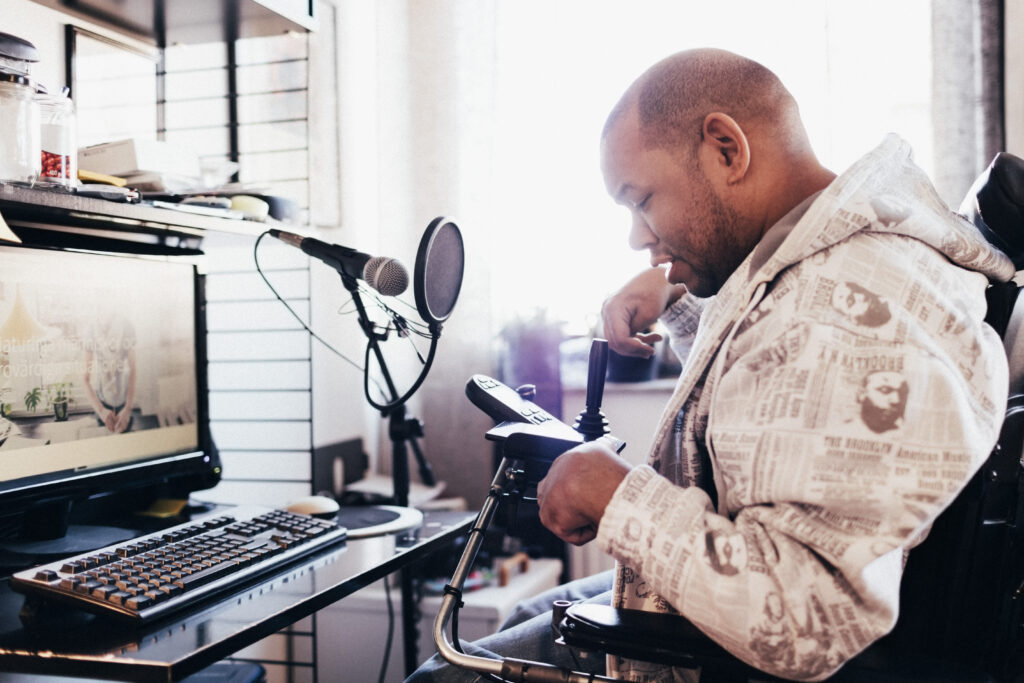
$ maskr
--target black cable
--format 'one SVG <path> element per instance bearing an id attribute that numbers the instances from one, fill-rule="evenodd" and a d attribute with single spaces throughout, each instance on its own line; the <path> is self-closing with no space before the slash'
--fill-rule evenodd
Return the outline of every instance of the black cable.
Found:
<path id="1" fill-rule="evenodd" d="M 407 310 L 407 315 L 414 315 L 419 316 L 418 308 L 415 306 L 403 300 L 396 297 L 389 297 L 390 300 L 403 307 Z M 429 325 L 424 322 L 415 322 L 415 319 L 412 324 L 416 327 L 427 332 L 429 329 Z M 378 299 L 378 305 L 387 310 L 396 313 L 393 309 L 382 301 Z M 430 336 L 426 333 L 420 336 Z"/>
<path id="2" fill-rule="evenodd" d="M 410 322 L 374 295 L 377 306 L 391 315 L 393 320 L 400 316 L 406 323 L 407 329 L 422 337 L 429 337 L 431 341 L 428 357 L 424 360 L 418 348 L 413 343 L 413 348 L 423 367 L 418 377 L 410 388 L 403 395 L 388 402 L 380 403 L 370 396 L 370 384 L 371 380 L 382 397 L 388 395 L 376 379 L 370 377 L 370 361 L 371 343 L 367 344 L 363 366 L 359 365 L 313 331 L 272 285 L 259 265 L 258 250 L 259 244 L 265 236 L 269 235 L 269 231 L 264 231 L 257 238 L 254 244 L 253 255 L 257 272 L 273 294 L 291 314 L 306 332 L 337 356 L 363 373 L 364 377 L 364 395 L 369 405 L 382 412 L 386 412 L 405 403 L 423 383 L 432 365 L 439 335 L 431 331 L 427 334 L 421 331 L 425 328 L 421 323 Z M 384 337 L 394 329 L 389 325 L 385 330 Z M 370 294 L 366 289 L 360 287 L 361 292 Z"/>
<path id="3" fill-rule="evenodd" d="M 362 372 L 364 368 L 354 361 L 349 358 L 328 342 L 322 338 L 310 328 L 290 305 L 277 291 L 266 276 L 259 264 L 258 251 L 259 244 L 265 236 L 269 235 L 269 232 L 265 231 L 258 236 L 254 244 L 254 248 L 253 252 L 254 262 L 257 272 L 275 297 L 289 312 L 296 320 L 305 331 L 329 350 L 343 360 Z"/>
<path id="4" fill-rule="evenodd" d="M 467 654 L 463 648 L 458 633 L 458 619 L 459 611 L 464 605 L 462 598 L 462 591 L 446 583 L 444 590 L 444 594 L 451 594 L 455 596 L 457 601 L 453 607 L 451 619 L 451 629 L 452 645 L 455 650 L 461 654 Z M 506 683 L 504 679 L 492 673 L 486 673 L 476 672 L 482 677 L 496 683 Z"/>
<path id="5" fill-rule="evenodd" d="M 266 276 L 259 263 L 258 248 L 261 240 L 270 233 L 266 231 L 258 236 L 254 244 L 253 254 L 254 262 L 257 272 L 268 288 L 275 297 L 295 319 L 303 329 L 332 353 L 364 374 L 364 391 L 368 393 L 368 385 L 369 379 L 367 370 L 351 359 L 311 329 L 308 325 L 279 293 Z M 378 391 L 383 396 L 387 395 L 377 380 L 372 379 Z"/>
<path id="6" fill-rule="evenodd" d="M 461 654 L 466 654 L 461 644 L 458 634 L 458 619 L 459 611 L 464 605 L 461 591 L 448 584 L 444 590 L 445 594 L 451 594 L 455 596 L 456 602 L 452 610 L 451 625 L 452 646 Z"/>
<path id="7" fill-rule="evenodd" d="M 383 580 L 385 592 L 385 601 L 387 610 L 388 622 L 387 634 L 383 658 L 378 683 L 384 683 L 389 662 L 393 639 L 394 623 L 394 613 L 388 578 L 386 575 Z"/>
<path id="8" fill-rule="evenodd" d="M 369 374 L 371 346 L 367 344 L 365 361 L 367 369 L 364 373 L 364 395 L 371 406 L 380 411 L 386 412 L 405 403 L 423 383 L 432 365 L 436 350 L 438 337 L 432 336 L 428 355 L 420 374 L 411 387 L 401 396 L 388 403 L 382 404 L 376 402 L 369 394 Z"/>
<path id="9" fill-rule="evenodd" d="M 394 321 L 401 319 L 405 324 L 410 332 L 424 338 L 431 338 L 435 335 L 430 331 L 429 325 L 419 322 L 409 316 L 413 314 L 418 315 L 418 311 L 410 305 L 399 299 L 393 299 L 398 303 L 402 304 L 409 310 L 405 316 L 401 314 L 378 297 L 375 300 L 379 308 L 383 311 Z"/>

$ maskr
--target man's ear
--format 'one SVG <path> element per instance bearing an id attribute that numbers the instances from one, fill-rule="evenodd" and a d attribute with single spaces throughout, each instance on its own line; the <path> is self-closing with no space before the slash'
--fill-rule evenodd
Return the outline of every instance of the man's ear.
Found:
<path id="1" fill-rule="evenodd" d="M 743 179 L 750 165 L 750 149 L 747 137 L 737 122 L 729 115 L 719 112 L 712 112 L 704 118 L 702 131 L 705 156 L 704 161 L 710 165 L 706 172 L 716 174 L 728 185 L 736 184 Z"/>

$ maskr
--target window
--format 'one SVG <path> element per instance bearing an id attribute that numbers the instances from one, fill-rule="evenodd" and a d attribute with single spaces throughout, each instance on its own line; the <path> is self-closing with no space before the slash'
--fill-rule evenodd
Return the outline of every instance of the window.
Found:
<path id="1" fill-rule="evenodd" d="M 798 100 L 815 149 L 824 164 L 838 173 L 878 143 L 887 132 L 897 132 L 911 143 L 920 166 L 932 173 L 930 3 L 926 0 L 905 1 L 791 0 L 780 2 L 745 0 L 717 3 L 587 0 L 563 0 L 559 2 L 507 2 L 497 5 L 497 108 L 494 158 L 495 182 L 494 301 L 498 316 L 525 315 L 538 306 L 546 306 L 549 316 L 569 322 L 568 332 L 584 332 L 595 323 L 602 299 L 647 263 L 647 254 L 630 252 L 626 244 L 628 216 L 606 196 L 599 168 L 598 142 L 605 115 L 631 81 L 656 60 L 682 49 L 705 46 L 720 47 L 756 59 L 776 72 Z"/>

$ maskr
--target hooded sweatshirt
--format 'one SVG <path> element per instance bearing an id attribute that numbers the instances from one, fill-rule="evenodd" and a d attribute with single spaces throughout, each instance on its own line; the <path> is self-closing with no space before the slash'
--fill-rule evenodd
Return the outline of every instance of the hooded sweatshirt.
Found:
<path id="1" fill-rule="evenodd" d="M 1007 398 L 1007 365 L 1000 338 L 983 322 L 987 282 L 1012 278 L 1013 264 L 943 203 L 901 139 L 892 136 L 770 229 L 714 298 L 700 300 L 686 295 L 662 316 L 677 353 L 685 353 L 684 369 L 661 419 L 647 464 L 631 471 L 617 489 L 600 524 L 597 543 L 617 560 L 614 606 L 682 614 L 738 658 L 773 675 L 802 680 L 822 680 L 893 627 L 898 615 L 899 584 L 907 552 L 924 538 L 938 514 L 948 506 L 983 463 L 997 439 Z M 687 677 L 684 671 L 611 657 L 608 671 L 631 680 L 675 680 Z"/>

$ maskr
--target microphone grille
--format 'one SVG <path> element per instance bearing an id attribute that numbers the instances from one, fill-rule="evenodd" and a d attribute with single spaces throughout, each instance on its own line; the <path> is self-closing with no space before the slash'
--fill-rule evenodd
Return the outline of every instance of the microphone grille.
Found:
<path id="1" fill-rule="evenodd" d="M 367 261 L 363 271 L 363 279 L 374 289 L 385 296 L 397 296 L 407 289 L 409 282 L 409 276 L 408 272 L 401 262 L 396 259 L 388 257 L 373 257 Z"/>

